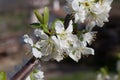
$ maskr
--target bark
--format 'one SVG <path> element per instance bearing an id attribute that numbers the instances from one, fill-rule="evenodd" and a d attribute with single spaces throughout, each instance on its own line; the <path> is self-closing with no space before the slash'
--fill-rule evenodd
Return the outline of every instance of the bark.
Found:
<path id="1" fill-rule="evenodd" d="M 26 66 L 22 66 L 24 67 L 14 75 L 11 80 L 25 80 L 26 78 L 32 71 L 39 63 L 39 60 L 34 57 L 33 57 L 24 65 Z"/>

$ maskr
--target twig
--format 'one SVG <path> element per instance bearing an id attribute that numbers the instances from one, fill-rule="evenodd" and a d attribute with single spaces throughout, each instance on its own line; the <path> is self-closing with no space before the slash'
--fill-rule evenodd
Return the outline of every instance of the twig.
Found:
<path id="1" fill-rule="evenodd" d="M 23 65 L 23 68 L 14 75 L 11 80 L 25 80 L 25 79 L 31 72 L 39 63 L 39 60 L 34 57 L 33 57 L 28 61 L 27 65 L 26 63 L 24 67 Z"/>

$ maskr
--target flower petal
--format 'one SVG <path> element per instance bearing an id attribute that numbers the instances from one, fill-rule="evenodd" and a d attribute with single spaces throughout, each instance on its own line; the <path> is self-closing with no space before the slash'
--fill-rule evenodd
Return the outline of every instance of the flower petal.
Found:
<path id="1" fill-rule="evenodd" d="M 73 53 L 73 52 L 69 54 L 70 58 L 71 58 L 75 61 L 78 62 L 78 61 L 81 57 L 81 53 L 79 51 L 75 51 L 75 53 Z"/>
<path id="2" fill-rule="evenodd" d="M 43 30 L 39 29 L 35 29 L 34 34 L 37 36 L 35 37 L 40 37 L 42 39 L 46 39 L 44 40 L 48 39 L 48 35 L 43 32 Z"/>
<path id="3" fill-rule="evenodd" d="M 88 54 L 94 55 L 94 49 L 86 47 L 85 47 L 83 51 L 82 52 L 83 55 L 90 55 Z"/>
<path id="4" fill-rule="evenodd" d="M 24 40 L 24 42 L 30 44 L 32 47 L 33 45 L 33 41 L 27 34 L 23 36 Z"/>
<path id="5" fill-rule="evenodd" d="M 57 21 L 55 24 L 55 27 L 56 33 L 61 33 L 65 30 L 64 27 L 63 23 L 61 21 Z"/>
<path id="6" fill-rule="evenodd" d="M 41 58 L 42 57 L 42 53 L 37 49 L 36 48 L 32 48 L 32 52 L 35 57 L 37 58 Z"/>
<path id="7" fill-rule="evenodd" d="M 71 24 L 73 24 L 72 20 L 70 20 L 68 28 L 66 30 L 67 33 L 72 33 L 73 29 L 73 25 Z"/>
<path id="8" fill-rule="evenodd" d="M 76 11 L 80 10 L 79 9 L 79 4 L 78 0 L 73 0 L 72 4 L 72 8 Z"/>

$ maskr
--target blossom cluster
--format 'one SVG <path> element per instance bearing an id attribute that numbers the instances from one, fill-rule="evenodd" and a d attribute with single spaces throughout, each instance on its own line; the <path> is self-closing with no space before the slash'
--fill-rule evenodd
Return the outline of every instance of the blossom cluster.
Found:
<path id="1" fill-rule="evenodd" d="M 75 17 L 75 23 L 86 23 L 88 28 L 90 28 L 88 27 L 92 28 L 96 25 L 102 27 L 104 24 L 104 22 L 108 22 L 108 20 L 109 14 L 108 14 L 111 8 L 111 4 L 113 0 L 66 0 L 67 2 L 67 6 L 65 6 L 65 9 L 68 14 L 73 14 Z"/>
<path id="2" fill-rule="evenodd" d="M 35 43 L 27 34 L 25 35 L 24 36 L 24 42 L 30 44 L 31 48 L 31 53 L 32 51 L 33 56 L 43 61 L 55 60 L 59 62 L 60 61 L 64 59 L 65 57 L 69 57 L 75 61 L 78 62 L 81 58 L 82 55 L 94 55 L 94 49 L 91 48 L 86 45 L 90 45 L 93 40 L 94 40 L 96 32 L 93 32 L 92 30 L 96 25 L 102 27 L 104 24 L 104 22 L 108 22 L 109 12 L 111 8 L 111 4 L 113 0 L 66 0 L 67 4 L 65 7 L 65 11 L 71 16 L 72 14 L 73 18 L 69 20 L 68 19 L 67 28 L 65 24 L 63 24 L 67 21 L 56 20 L 58 21 L 53 22 L 53 25 L 51 26 L 48 25 L 49 13 L 47 8 L 46 7 L 43 16 L 37 12 L 35 12 L 35 14 L 39 21 L 39 23 L 33 25 L 35 25 L 36 26 L 34 32 L 35 36 L 40 39 L 38 39 Z M 83 30 L 79 30 L 79 28 L 76 29 L 76 27 L 77 26 L 73 25 L 79 23 L 85 23 L 86 25 L 84 29 Z"/>
<path id="3" fill-rule="evenodd" d="M 27 35 L 24 35 L 24 40 L 25 42 L 30 44 L 32 47 L 32 51 L 33 55 L 37 58 L 41 58 L 39 59 L 46 61 L 53 59 L 57 60 L 55 61 L 60 61 L 64 59 L 67 55 L 68 56 L 74 60 L 74 61 L 78 62 L 78 61 L 81 57 L 81 55 L 87 55 L 91 54 L 94 55 L 94 50 L 92 48 L 88 47 L 87 48 L 87 44 L 91 43 L 92 40 L 94 35 L 94 32 L 87 32 L 81 35 L 81 36 L 83 40 L 80 40 L 77 35 L 73 34 L 73 24 L 72 20 L 71 20 L 67 28 L 68 29 L 65 29 L 63 23 L 60 21 L 56 21 L 55 26 L 55 34 L 51 36 L 47 35 L 43 30 L 39 28 L 40 29 L 35 29 L 34 34 L 41 39 L 34 43 L 33 44 L 33 40 Z"/>

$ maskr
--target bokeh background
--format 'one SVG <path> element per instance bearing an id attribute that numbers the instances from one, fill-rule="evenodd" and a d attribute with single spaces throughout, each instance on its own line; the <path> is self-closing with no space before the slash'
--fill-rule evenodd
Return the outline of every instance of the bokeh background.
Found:
<path id="1" fill-rule="evenodd" d="M 64 18 L 66 15 L 63 8 L 65 4 L 65 0 L 0 0 L 0 71 L 5 71 L 7 74 L 9 79 L 18 71 L 24 66 L 24 64 L 33 56 L 30 54 L 26 55 L 28 48 L 23 41 L 23 37 L 21 37 L 25 34 L 29 34 L 34 40 L 36 38 L 35 37 L 33 33 L 33 29 L 30 25 L 30 23 L 34 22 L 38 21 L 37 20 L 34 15 L 33 12 L 34 9 L 38 9 L 40 13 L 42 13 L 45 6 L 48 6 L 50 10 L 50 17 L 49 24 L 51 24 L 51 22 L 57 18 Z M 45 71 L 46 80 L 94 80 L 96 79 L 96 75 L 101 67 L 106 67 L 110 73 L 115 74 L 117 73 L 118 69 L 118 64 L 120 57 L 120 0 L 114 0 L 112 5 L 112 9 L 110 12 L 109 22 L 105 23 L 104 27 L 101 28 L 97 27 L 94 28 L 95 32 L 97 30 L 98 32 L 96 36 L 97 37 L 93 43 L 92 43 L 91 47 L 95 49 L 95 55 L 86 57 L 87 56 L 82 57 L 82 59 L 77 63 L 72 60 L 68 58 L 58 63 L 55 61 L 45 62 L 41 62 L 43 70 L 44 71 Z"/>

